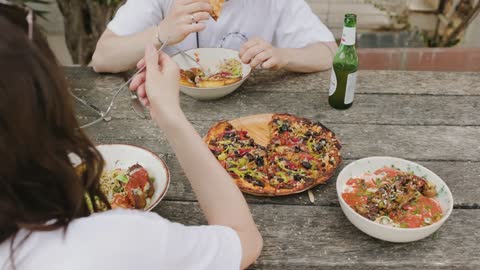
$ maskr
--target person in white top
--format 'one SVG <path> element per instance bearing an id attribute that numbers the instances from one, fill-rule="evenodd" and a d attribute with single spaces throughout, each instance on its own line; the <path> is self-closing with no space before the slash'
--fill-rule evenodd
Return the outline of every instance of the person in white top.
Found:
<path id="1" fill-rule="evenodd" d="M 199 226 L 187 226 L 171 222 L 154 213 L 132 210 L 112 210 L 92 214 L 83 196 L 90 194 L 107 203 L 105 196 L 99 190 L 99 180 L 104 162 L 94 145 L 79 127 L 61 67 L 57 66 L 53 55 L 37 27 L 28 32 L 25 10 L 0 4 L 0 63 L 10 63 L 0 67 L 0 154 L 2 161 L 0 168 L 0 269 L 70 270 L 99 269 L 162 269 L 221 270 L 246 268 L 256 260 L 262 249 L 262 238 L 254 222 L 245 199 L 228 174 L 220 165 L 184 115 L 179 105 L 179 68 L 167 54 L 158 52 L 152 43 L 145 48 L 146 67 L 145 84 L 152 118 L 164 132 L 190 182 L 209 225 Z M 84 172 L 76 172 L 68 157 L 72 152 L 86 164 Z"/>
<path id="2" fill-rule="evenodd" d="M 200 47 L 221 47 L 239 50 L 241 58 L 244 63 L 268 69 L 284 69 L 297 72 L 312 72 L 330 69 L 337 46 L 331 32 L 319 19 L 304 0 L 232 0 L 226 1 L 218 21 L 214 21 L 209 14 L 211 7 L 208 0 L 128 0 L 117 12 L 98 42 L 91 64 L 97 72 L 122 72 L 134 67 L 143 56 L 142 52 L 145 44 L 153 41 L 157 48 L 161 45 L 156 36 L 162 41 L 168 40 L 168 45 L 175 45 L 180 51 Z M 167 47 L 166 52 L 171 55 L 179 52 L 174 47 Z"/>

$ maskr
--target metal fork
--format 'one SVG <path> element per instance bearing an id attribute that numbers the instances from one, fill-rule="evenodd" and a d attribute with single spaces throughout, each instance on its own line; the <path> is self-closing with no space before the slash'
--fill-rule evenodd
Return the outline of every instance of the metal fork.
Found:
<path id="1" fill-rule="evenodd" d="M 202 70 L 206 77 L 209 77 L 213 74 L 210 74 L 210 70 L 209 70 L 204 67 L 195 59 L 191 56 L 188 54 L 183 50 L 174 45 L 170 45 L 170 47 L 174 48 L 177 51 L 183 56 L 190 60 L 198 66 Z"/>
<path id="2" fill-rule="evenodd" d="M 102 121 L 110 121 L 111 117 L 109 116 L 117 98 L 124 88 L 124 87 L 128 86 L 135 76 L 142 72 L 146 68 L 146 64 L 145 66 L 139 69 L 132 77 L 119 87 L 117 91 L 114 94 L 106 111 L 104 112 L 98 109 L 96 106 L 92 105 L 83 99 L 77 96 L 71 92 L 72 96 L 86 106 L 97 113 L 100 117 L 94 121 L 80 127 L 83 129 L 90 127 Z M 143 106 L 136 95 L 132 90 L 130 98 L 132 107 L 136 114 L 142 118 L 146 118 L 146 114 L 145 114 Z M 166 41 L 159 49 L 158 51 L 162 51 L 166 44 Z"/>
<path id="3" fill-rule="evenodd" d="M 145 108 L 141 103 L 135 91 L 131 90 L 130 91 L 130 96 L 131 106 L 135 113 L 140 117 L 146 120 L 147 116 L 145 113 Z M 144 71 L 146 67 L 146 64 L 141 68 L 134 74 L 132 76 L 122 87 L 127 86 L 131 83 L 135 76 Z M 158 50 L 159 51 L 163 50 L 163 49 L 166 45 L 168 41 L 168 38 L 167 40 L 164 44 L 163 42 L 162 45 Z"/>

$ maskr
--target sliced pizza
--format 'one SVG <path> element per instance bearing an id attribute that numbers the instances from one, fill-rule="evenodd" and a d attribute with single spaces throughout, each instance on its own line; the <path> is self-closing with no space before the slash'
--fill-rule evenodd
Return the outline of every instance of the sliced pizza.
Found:
<path id="1" fill-rule="evenodd" d="M 269 145 L 268 158 L 268 166 L 269 184 L 275 188 L 275 194 L 278 195 L 295 193 L 307 189 L 315 184 L 320 176 L 320 166 L 316 160 L 309 154 L 305 152 L 297 152 L 286 146 L 279 146 Z"/>
<path id="2" fill-rule="evenodd" d="M 212 8 L 211 12 L 210 13 L 211 17 L 216 21 L 218 20 L 221 14 L 225 0 L 210 0 L 210 4 Z"/>
<path id="3" fill-rule="evenodd" d="M 269 124 L 271 132 L 271 144 L 291 147 L 293 149 L 297 151 L 304 151 L 313 155 L 317 158 L 323 158 L 325 154 L 333 150 L 338 152 L 341 148 L 341 145 L 333 132 L 320 123 L 314 123 L 307 119 L 285 114 L 275 114 Z"/>
<path id="4" fill-rule="evenodd" d="M 270 142 L 266 147 L 259 145 L 244 130 L 237 130 L 227 121 L 220 122 L 211 128 L 205 139 L 210 149 L 222 165 L 230 174 L 243 192 L 258 195 L 274 196 L 292 194 L 301 192 L 319 184 L 325 183 L 335 172 L 341 162 L 340 144 L 334 133 L 319 123 L 313 123 L 307 119 L 285 114 L 274 114 L 269 124 Z"/>
<path id="5" fill-rule="evenodd" d="M 267 160 L 267 153 L 265 147 L 256 144 L 253 139 L 249 137 L 247 131 L 238 130 L 234 129 L 233 126 L 226 121 L 223 121 L 214 126 L 209 132 L 206 138 L 206 141 L 210 150 L 221 164 L 233 178 L 242 191 L 246 192 L 262 194 L 268 192 L 264 190 L 268 185 L 268 178 L 266 166 Z"/>

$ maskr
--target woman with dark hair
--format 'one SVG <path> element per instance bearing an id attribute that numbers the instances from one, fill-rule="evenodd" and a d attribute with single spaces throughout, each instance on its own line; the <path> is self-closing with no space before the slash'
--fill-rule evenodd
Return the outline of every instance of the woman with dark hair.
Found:
<path id="1" fill-rule="evenodd" d="M 104 164 L 103 159 L 90 140 L 80 128 L 74 114 L 72 103 L 61 69 L 55 62 L 53 55 L 38 30 L 26 23 L 27 14 L 23 9 L 0 4 L 0 99 L 0 269 L 233 269 L 246 268 L 260 255 L 262 240 L 243 197 L 228 175 L 218 163 L 184 115 L 179 105 L 179 69 L 166 54 L 157 52 L 152 43 L 145 49 L 146 69 L 142 82 L 146 90 L 152 118 L 165 133 L 196 194 L 209 226 L 188 226 L 172 223 L 153 213 L 129 210 L 112 210 L 91 215 L 84 199 L 85 194 L 99 197 L 108 204 L 99 190 L 99 178 Z M 79 156 L 87 169 L 78 175 L 70 163 L 69 154 Z"/>

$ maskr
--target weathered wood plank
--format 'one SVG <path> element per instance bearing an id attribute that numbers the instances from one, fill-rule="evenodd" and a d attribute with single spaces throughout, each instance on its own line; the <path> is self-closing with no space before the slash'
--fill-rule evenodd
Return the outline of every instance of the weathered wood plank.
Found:
<path id="1" fill-rule="evenodd" d="M 480 108 L 480 96 L 431 96 L 360 94 L 356 95 L 353 107 L 344 111 L 334 109 L 328 105 L 328 95 L 315 92 L 303 93 L 250 92 L 245 88 L 219 101 L 201 102 L 182 94 L 181 103 L 188 118 L 192 120 L 209 120 L 230 119 L 255 114 L 277 112 L 285 112 L 321 121 L 326 124 L 331 123 L 417 125 L 475 125 L 480 126 L 480 113 L 477 113 Z M 131 110 L 130 102 L 125 92 L 118 99 L 112 114 L 112 118 L 129 119 L 137 119 L 137 115 Z M 96 96 L 90 93 L 85 99 L 105 110 L 111 99 L 111 95 L 107 97 L 102 93 Z M 78 106 L 78 113 L 83 116 L 86 112 L 84 108 Z"/>
<path id="2" fill-rule="evenodd" d="M 343 146 L 343 156 L 347 159 L 355 159 L 370 156 L 377 156 L 381 155 L 401 157 L 412 160 L 439 161 L 480 161 L 480 127 L 436 126 L 410 126 L 376 125 L 340 124 L 329 124 L 328 127 L 338 134 Z M 141 145 L 160 153 L 172 153 L 161 131 L 149 120 L 113 120 L 107 123 L 102 123 L 88 129 L 88 134 L 98 143 L 126 142 Z M 205 134 L 214 121 L 192 121 L 194 126 L 200 134 Z"/>
<path id="3" fill-rule="evenodd" d="M 93 69 L 86 67 L 64 67 L 64 74 L 71 87 L 77 90 L 83 90 L 85 91 L 92 90 L 96 92 L 107 92 L 117 88 L 125 81 L 122 75 L 104 74 L 99 74 L 93 71 Z"/>
<path id="4" fill-rule="evenodd" d="M 445 181 L 453 193 L 455 207 L 468 208 L 480 208 L 480 199 L 478 195 L 478 184 L 480 180 L 480 162 L 417 162 L 433 171 Z M 338 201 L 335 184 L 338 173 L 347 165 L 353 161 L 346 159 L 336 173 L 325 185 L 321 185 L 312 189 L 315 199 L 313 204 L 309 199 L 307 193 L 298 194 L 289 196 L 271 198 L 269 197 L 258 197 L 246 195 L 246 198 L 249 203 L 264 204 L 308 205 L 314 205 L 329 206 L 338 205 Z M 174 155 L 168 153 L 164 158 L 170 170 L 171 176 L 171 183 L 166 196 L 166 200 L 182 201 L 195 201 L 196 199 L 189 183 Z"/>
<path id="5" fill-rule="evenodd" d="M 372 71 L 360 70 L 357 83 L 356 93 L 361 94 L 401 94 L 424 95 L 480 95 L 480 78 L 477 73 L 471 72 L 462 73 L 456 72 L 422 72 L 400 71 L 384 71 L 378 70 Z M 262 70 L 257 70 L 245 85 L 248 90 L 257 91 L 292 92 L 328 91 L 330 80 L 330 71 L 311 74 L 304 74 L 287 72 L 283 71 L 273 72 Z"/>
<path id="6" fill-rule="evenodd" d="M 438 72 L 385 71 L 362 71 L 359 72 L 356 94 L 401 94 L 424 95 L 480 95 L 480 77 L 478 73 Z M 244 88 L 249 91 L 288 92 L 313 92 L 324 93 L 328 92 L 330 80 L 330 71 L 311 74 L 303 74 L 286 72 L 282 71 L 274 72 L 262 70 L 256 70 L 249 80 L 245 83 Z M 72 84 L 73 88 L 83 88 L 102 91 L 105 87 L 111 89 L 113 84 L 116 87 L 120 85 L 119 76 L 109 75 L 101 75 L 94 73 L 90 68 L 70 67 L 66 67 L 65 72 L 67 77 Z M 107 82 L 103 86 L 99 83 L 103 80 Z M 115 80 L 112 84 L 111 77 Z"/>
<path id="7" fill-rule="evenodd" d="M 250 92 L 244 89 L 236 93 L 219 101 L 200 102 L 182 94 L 181 103 L 188 118 L 192 120 L 209 120 L 230 119 L 255 114 L 275 112 L 285 112 L 321 121 L 326 124 L 331 123 L 369 124 L 422 125 L 473 125 L 480 126 L 480 113 L 477 113 L 480 108 L 480 96 L 430 96 L 396 95 L 357 94 L 353 107 L 346 111 L 335 110 L 328 105 L 328 94 L 306 93 L 302 94 L 294 93 Z M 132 112 L 128 98 L 124 93 L 117 102 L 111 117 L 123 119 L 137 119 L 137 115 Z M 97 97 L 92 96 L 85 98 L 92 103 L 99 103 Z M 101 102 L 101 108 L 106 109 L 111 97 Z M 78 112 L 83 115 L 83 110 Z"/>
<path id="8" fill-rule="evenodd" d="M 478 269 L 480 265 L 480 244 L 480 234 L 478 230 L 480 223 L 480 210 L 454 210 L 452 216 L 436 234 L 418 242 L 406 244 L 393 244 L 374 239 L 357 230 L 344 216 L 339 207 L 261 205 L 251 205 L 253 216 L 264 238 L 264 246 L 262 254 L 256 265 L 251 269 L 370 269 L 377 267 L 392 269 Z M 163 202 L 154 210 L 163 216 L 177 222 L 192 225 L 205 224 L 205 221 L 196 203 L 184 202 Z"/>

